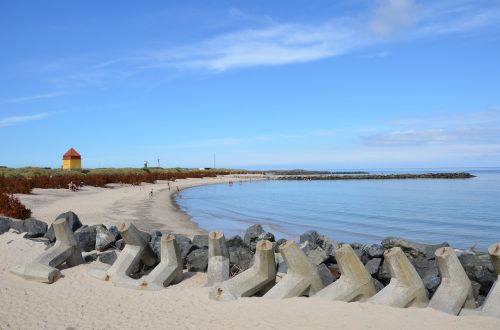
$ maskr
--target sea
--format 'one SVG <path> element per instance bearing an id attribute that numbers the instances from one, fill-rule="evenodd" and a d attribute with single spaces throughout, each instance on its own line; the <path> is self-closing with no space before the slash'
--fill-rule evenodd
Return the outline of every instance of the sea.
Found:
<path id="1" fill-rule="evenodd" d="M 238 235 L 243 236 L 246 228 L 254 224 L 260 224 L 278 238 L 298 240 L 301 233 L 312 229 L 339 242 L 371 244 L 380 242 L 387 236 L 397 236 L 423 243 L 438 244 L 446 241 L 453 247 L 463 249 L 474 248 L 482 252 L 492 244 L 500 241 L 500 168 L 465 168 L 458 169 L 360 169 L 372 174 L 457 172 L 469 172 L 477 177 L 469 179 L 422 179 L 307 181 L 280 181 L 274 180 L 243 182 L 235 181 L 233 185 L 221 184 L 195 187 L 181 191 L 177 197 L 177 203 L 200 227 L 208 231 L 221 229 L 227 237 Z"/>

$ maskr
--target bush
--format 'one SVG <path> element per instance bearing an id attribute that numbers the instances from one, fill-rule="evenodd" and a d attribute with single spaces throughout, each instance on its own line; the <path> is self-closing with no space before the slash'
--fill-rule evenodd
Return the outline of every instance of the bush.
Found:
<path id="1" fill-rule="evenodd" d="M 6 216 L 18 219 L 26 219 L 31 217 L 31 210 L 27 209 L 14 195 L 9 195 L 4 193 L 0 193 L 0 214 L 4 214 Z"/>

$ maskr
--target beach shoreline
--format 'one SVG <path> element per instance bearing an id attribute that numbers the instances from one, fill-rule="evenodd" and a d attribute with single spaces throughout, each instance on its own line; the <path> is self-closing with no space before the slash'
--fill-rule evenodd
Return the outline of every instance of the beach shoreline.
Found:
<path id="1" fill-rule="evenodd" d="M 173 232 L 190 236 L 207 233 L 207 231 L 201 228 L 184 212 L 180 208 L 175 200 L 178 192 L 193 187 L 214 184 L 227 184 L 231 181 L 240 181 L 263 180 L 266 176 L 254 174 L 238 174 L 213 177 L 181 179 L 174 181 L 159 181 L 153 184 L 145 183 L 138 186 L 129 185 L 111 184 L 106 188 L 101 188 L 85 186 L 77 192 L 73 192 L 66 189 L 33 189 L 32 194 L 16 194 L 22 203 L 32 210 L 32 217 L 51 224 L 59 214 L 69 211 L 73 211 L 77 214 L 84 225 L 92 225 L 103 224 L 107 226 L 113 225 L 117 226 L 123 223 L 133 223 L 140 229 L 146 231 L 159 230 L 163 232 Z M 152 190 L 153 198 L 148 197 Z"/>

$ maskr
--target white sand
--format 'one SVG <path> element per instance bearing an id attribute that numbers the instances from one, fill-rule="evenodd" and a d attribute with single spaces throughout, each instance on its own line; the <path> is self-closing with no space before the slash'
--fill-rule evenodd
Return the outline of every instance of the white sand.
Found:
<path id="1" fill-rule="evenodd" d="M 86 273 L 90 268 L 106 266 L 98 262 L 78 266 L 63 270 L 64 277 L 50 285 L 26 281 L 9 273 L 7 269 L 14 265 L 30 261 L 43 251 L 45 245 L 25 239 L 20 235 L 9 232 L 0 236 L 0 329 L 36 329 L 40 328 L 59 329 L 74 328 L 121 329 L 146 328 L 169 329 L 214 329 L 254 329 L 258 327 L 277 328 L 323 329 L 327 328 L 358 329 L 500 329 L 500 319 L 476 316 L 456 317 L 428 309 L 400 309 L 368 304 L 321 301 L 305 298 L 296 298 L 277 301 L 260 298 L 246 298 L 231 302 L 215 302 L 208 299 L 207 289 L 202 287 L 206 279 L 206 274 L 187 274 L 184 281 L 159 292 L 146 292 L 115 287 L 109 283 L 97 280 Z M 39 191 L 37 196 L 23 196 L 22 200 L 33 208 L 34 216 L 49 222 L 60 212 L 74 209 L 84 224 L 102 223 L 115 224 L 125 220 L 144 225 L 142 228 L 159 226 L 163 228 L 191 234 L 200 231 L 169 204 L 165 208 L 164 203 L 169 201 L 168 193 L 164 190 L 151 201 L 147 197 L 151 186 L 127 187 L 115 189 L 86 189 L 82 192 L 74 193 L 53 190 Z M 178 182 L 184 186 L 207 181 L 195 179 Z M 153 185 L 155 192 L 163 189 L 161 185 Z"/>
<path id="2" fill-rule="evenodd" d="M 88 225 L 98 224 L 115 225 L 125 222 L 132 222 L 140 229 L 147 231 L 155 229 L 189 235 L 207 233 L 190 220 L 188 216 L 179 210 L 172 200 L 173 195 L 177 193 L 177 187 L 181 190 L 190 187 L 211 184 L 263 179 L 261 175 L 237 175 L 213 178 L 189 179 L 182 179 L 175 182 L 170 182 L 170 191 L 166 180 L 155 184 L 144 184 L 137 186 L 112 184 L 110 188 L 98 188 L 86 186 L 79 191 L 73 192 L 66 189 L 33 189 L 32 195 L 17 194 L 23 204 L 32 210 L 32 216 L 50 224 L 59 214 L 70 210 L 76 213 L 83 224 Z M 149 198 L 149 193 L 153 188 L 153 198 Z"/>

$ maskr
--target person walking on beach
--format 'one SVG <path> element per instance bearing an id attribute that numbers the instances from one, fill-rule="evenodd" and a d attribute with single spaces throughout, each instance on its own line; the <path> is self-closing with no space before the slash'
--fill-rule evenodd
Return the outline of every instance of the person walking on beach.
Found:
<path id="1" fill-rule="evenodd" d="M 153 190 L 152 188 L 149 194 L 149 198 L 152 199 L 153 197 Z"/>

